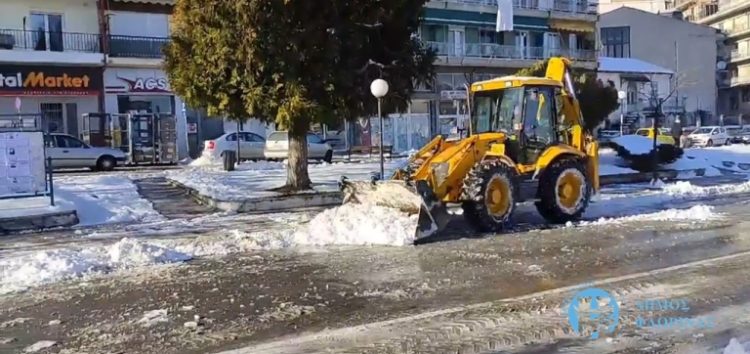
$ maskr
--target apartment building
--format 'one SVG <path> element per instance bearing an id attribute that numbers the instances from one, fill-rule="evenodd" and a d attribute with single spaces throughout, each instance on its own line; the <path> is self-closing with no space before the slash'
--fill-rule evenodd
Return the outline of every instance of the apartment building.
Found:
<path id="1" fill-rule="evenodd" d="M 385 122 L 384 141 L 400 151 L 418 148 L 436 134 L 453 134 L 466 128 L 467 111 L 465 101 L 466 96 L 465 85 L 473 82 L 513 73 L 522 68 L 530 66 L 542 59 L 562 55 L 574 59 L 577 68 L 596 69 L 596 40 L 595 25 L 597 18 L 595 6 L 584 0 L 513 0 L 512 12 L 513 28 L 500 32 L 496 31 L 498 4 L 497 0 L 436 0 L 427 2 L 419 35 L 424 42 L 437 51 L 438 57 L 436 64 L 437 77 L 433 85 L 422 86 L 414 96 L 407 112 L 391 114 Z M 376 119 L 371 120 L 374 142 L 379 139 L 378 125 Z M 370 128 L 366 122 L 359 122 L 357 130 L 365 131 Z"/>
<path id="2" fill-rule="evenodd" d="M 681 107 L 686 118 L 682 121 L 693 125 L 699 117 L 704 125 L 716 121 L 716 110 L 717 92 L 716 73 L 717 43 L 718 35 L 714 28 L 689 22 L 673 16 L 661 15 L 627 7 L 621 7 L 600 16 L 598 25 L 602 44 L 602 55 L 607 57 L 634 58 L 674 72 L 674 78 L 671 83 L 674 92 L 668 106 Z"/>
<path id="3" fill-rule="evenodd" d="M 688 1 L 682 0 L 677 2 L 676 9 L 684 12 L 686 18 L 696 23 L 713 27 L 723 34 L 723 40 L 718 59 L 719 79 L 719 111 L 724 114 L 724 124 L 740 123 L 740 115 L 744 115 L 745 123 L 750 115 L 750 0 L 717 1 L 713 0 L 694 0 Z"/>
<path id="4" fill-rule="evenodd" d="M 82 126 L 81 113 L 99 111 L 103 106 L 101 95 L 103 89 L 102 74 L 104 63 L 96 2 L 95 0 L 2 0 L 0 4 L 0 115 L 17 114 L 40 114 L 45 117 L 43 123 L 48 131 L 78 135 Z"/>

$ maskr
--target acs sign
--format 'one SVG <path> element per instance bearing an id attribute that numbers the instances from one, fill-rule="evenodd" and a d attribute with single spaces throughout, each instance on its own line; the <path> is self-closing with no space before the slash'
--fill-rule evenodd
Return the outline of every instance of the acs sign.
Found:
<path id="1" fill-rule="evenodd" d="M 139 93 L 170 93 L 168 82 L 166 78 L 155 78 L 151 77 L 147 78 L 137 78 L 134 80 L 126 79 L 118 76 L 119 79 L 129 84 L 130 92 Z"/>

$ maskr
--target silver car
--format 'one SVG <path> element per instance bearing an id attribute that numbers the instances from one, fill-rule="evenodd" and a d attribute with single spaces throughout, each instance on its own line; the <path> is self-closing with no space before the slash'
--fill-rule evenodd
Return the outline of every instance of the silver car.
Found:
<path id="1" fill-rule="evenodd" d="M 102 171 L 112 171 L 118 164 L 126 161 L 127 155 L 123 151 L 111 148 L 101 147 L 91 147 L 73 136 L 53 133 L 45 136 L 46 155 L 51 158 L 52 166 L 57 169 L 64 168 L 89 168 Z"/>
<path id="2" fill-rule="evenodd" d="M 270 134 L 265 142 L 264 155 L 266 159 L 273 160 L 286 159 L 288 155 L 289 144 L 288 139 L 288 133 L 285 131 L 277 131 Z M 317 135 L 313 133 L 307 133 L 308 155 L 308 159 L 321 160 L 328 162 L 332 162 L 333 150 L 331 146 Z"/>

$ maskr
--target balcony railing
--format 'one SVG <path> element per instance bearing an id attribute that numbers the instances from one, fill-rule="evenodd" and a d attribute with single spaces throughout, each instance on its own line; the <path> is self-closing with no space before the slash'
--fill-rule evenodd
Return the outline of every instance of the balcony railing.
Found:
<path id="1" fill-rule="evenodd" d="M 470 43 L 460 46 L 453 43 L 443 42 L 427 42 L 428 46 L 436 50 L 438 55 L 442 56 L 459 57 L 513 59 L 524 59 L 539 60 L 555 56 L 564 56 L 580 60 L 588 60 L 592 61 L 596 60 L 596 54 L 594 50 L 575 50 L 555 48 L 533 47 L 523 47 L 485 43 Z"/>
<path id="2" fill-rule="evenodd" d="M 750 84 L 750 77 L 732 77 L 730 81 L 730 85 L 733 86 L 741 85 Z"/>
<path id="3" fill-rule="evenodd" d="M 163 47 L 169 42 L 169 38 L 159 37 L 148 37 L 119 35 L 110 35 L 109 42 L 109 56 L 114 57 L 149 58 L 156 59 L 163 57 Z"/>
<path id="4" fill-rule="evenodd" d="M 750 24 L 746 23 L 739 23 L 741 24 L 734 25 L 731 29 L 728 29 L 725 31 L 729 34 L 734 34 L 746 31 L 750 28 Z"/>
<path id="5" fill-rule="evenodd" d="M 12 29 L 0 29 L 0 49 L 15 49 L 60 52 L 81 52 L 96 53 L 101 52 L 100 47 L 100 36 L 96 34 L 67 32 L 49 31 L 20 30 Z"/>
<path id="6" fill-rule="evenodd" d="M 513 7 L 518 8 L 547 11 L 551 10 L 577 13 L 596 14 L 595 5 L 593 9 L 587 0 L 551 0 L 551 4 L 546 7 L 545 9 L 544 2 L 540 3 L 540 0 L 513 0 Z M 490 6 L 497 7 L 497 0 L 443 0 L 441 1 L 452 3 Z M 550 10 L 549 6 L 553 6 Z"/>
<path id="7" fill-rule="evenodd" d="M 741 51 L 737 50 L 732 50 L 730 57 L 733 60 L 738 60 L 743 59 L 750 58 L 750 50 L 745 50 Z"/>

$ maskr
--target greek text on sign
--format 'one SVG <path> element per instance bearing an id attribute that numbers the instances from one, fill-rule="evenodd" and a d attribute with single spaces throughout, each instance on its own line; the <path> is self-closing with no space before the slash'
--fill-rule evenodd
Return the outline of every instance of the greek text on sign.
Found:
<path id="1" fill-rule="evenodd" d="M 441 99 L 448 100 L 463 100 L 467 99 L 467 95 L 466 91 L 456 90 L 452 91 L 446 90 L 445 91 L 441 91 Z"/>
<path id="2" fill-rule="evenodd" d="M 137 78 L 133 80 L 118 77 L 119 79 L 128 83 L 130 92 L 170 92 L 167 79 L 165 78 Z"/>

